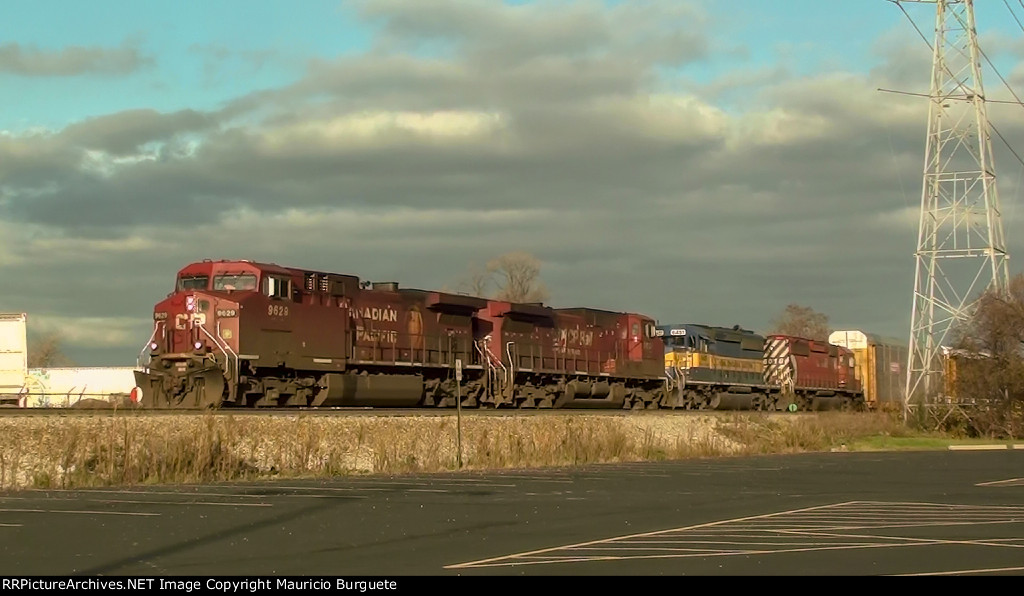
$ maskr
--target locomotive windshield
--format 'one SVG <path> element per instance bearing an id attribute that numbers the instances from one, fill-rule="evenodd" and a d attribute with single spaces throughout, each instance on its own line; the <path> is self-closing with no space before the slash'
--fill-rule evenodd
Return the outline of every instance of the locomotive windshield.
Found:
<path id="1" fill-rule="evenodd" d="M 213 291 L 236 291 L 255 290 L 257 287 L 257 277 L 252 274 L 240 274 L 236 275 L 219 275 L 214 277 Z"/>
<path id="2" fill-rule="evenodd" d="M 693 343 L 692 336 L 667 336 L 662 338 L 666 347 L 693 348 L 694 347 Z"/>
<path id="3" fill-rule="evenodd" d="M 208 276 L 183 276 L 178 279 L 177 291 L 194 290 L 204 290 L 207 288 L 209 279 Z"/>

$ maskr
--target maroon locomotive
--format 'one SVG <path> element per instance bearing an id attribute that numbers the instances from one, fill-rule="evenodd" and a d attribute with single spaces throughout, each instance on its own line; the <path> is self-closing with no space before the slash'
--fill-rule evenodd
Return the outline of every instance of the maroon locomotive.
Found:
<path id="1" fill-rule="evenodd" d="M 807 410 L 858 407 L 863 405 L 863 392 L 860 380 L 855 376 L 856 364 L 853 352 L 847 348 L 816 340 L 784 335 L 770 335 L 765 338 L 764 361 L 764 376 L 766 384 L 778 389 L 781 398 L 795 404 L 799 410 Z"/>
<path id="2" fill-rule="evenodd" d="M 206 260 L 188 265 L 179 271 L 174 292 L 155 306 L 153 335 L 140 356 L 149 358 L 136 375 L 143 407 L 180 408 L 235 406 L 401 406 L 454 406 L 458 395 L 464 406 L 524 407 L 656 408 L 663 396 L 664 352 L 661 339 L 654 336 L 654 320 L 643 315 L 582 308 L 556 309 L 539 304 L 519 304 L 450 293 L 399 288 L 397 283 L 364 283 L 358 277 L 251 262 Z"/>

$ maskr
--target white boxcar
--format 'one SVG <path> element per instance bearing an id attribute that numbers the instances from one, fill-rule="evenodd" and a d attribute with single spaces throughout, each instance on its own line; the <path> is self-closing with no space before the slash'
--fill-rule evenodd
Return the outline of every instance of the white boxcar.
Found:
<path id="1" fill-rule="evenodd" d="M 97 400 L 111 402 L 129 397 L 135 386 L 134 367 L 64 367 L 54 368 L 29 369 L 25 383 L 26 387 L 24 407 L 70 407 L 83 400 Z"/>
<path id="2" fill-rule="evenodd" d="M 23 388 L 27 370 L 27 313 L 0 313 L 0 404 L 17 405 Z"/>

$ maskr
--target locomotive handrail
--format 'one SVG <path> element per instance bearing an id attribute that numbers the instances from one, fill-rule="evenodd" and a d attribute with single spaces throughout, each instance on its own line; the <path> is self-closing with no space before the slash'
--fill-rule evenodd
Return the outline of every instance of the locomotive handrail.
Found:
<path id="1" fill-rule="evenodd" d="M 142 363 L 143 356 L 148 348 L 150 347 L 156 337 L 157 331 L 163 323 L 162 321 L 157 321 L 154 325 L 153 331 L 149 339 L 144 345 L 137 358 L 137 368 L 144 368 L 148 369 L 148 366 L 144 367 Z"/>
<path id="2" fill-rule="evenodd" d="M 231 372 L 231 383 L 237 383 L 239 374 L 239 360 L 237 355 L 226 342 L 222 344 L 217 337 L 209 332 L 202 323 L 198 323 L 196 326 L 211 339 L 214 343 L 224 354 L 229 366 L 231 365 L 231 359 L 234 358 L 234 365 Z M 220 323 L 218 320 L 217 325 L 218 336 L 220 331 Z"/>
<path id="3" fill-rule="evenodd" d="M 506 384 L 509 394 L 509 399 L 512 400 L 514 396 L 515 361 L 513 360 L 512 349 L 515 344 L 514 342 L 506 342 L 506 353 L 509 359 L 508 377 L 508 381 Z"/>
<path id="4" fill-rule="evenodd" d="M 487 348 L 488 340 L 486 338 L 478 342 L 474 342 L 474 345 L 486 362 L 488 369 L 488 374 L 496 377 L 495 369 L 500 367 L 502 371 L 502 384 L 504 388 L 508 383 L 508 370 L 504 363 Z"/>
<path id="5" fill-rule="evenodd" d="M 496 364 L 503 370 L 503 374 L 507 372 L 507 368 L 503 362 L 488 349 L 481 349 L 481 351 L 492 365 Z M 486 339 L 483 342 L 485 346 L 489 343 Z M 506 380 L 503 376 L 503 380 Z"/>

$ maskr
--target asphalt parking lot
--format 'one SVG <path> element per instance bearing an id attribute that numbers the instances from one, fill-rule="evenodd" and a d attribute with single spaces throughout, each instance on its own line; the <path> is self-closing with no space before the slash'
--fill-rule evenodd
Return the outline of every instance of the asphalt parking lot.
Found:
<path id="1" fill-rule="evenodd" d="M 827 453 L 590 466 L 578 469 L 520 470 L 383 477 L 366 476 L 321 480 L 78 490 L 23 491 L 0 493 L 0 574 L 6 576 L 79 574 L 160 576 L 233 575 L 355 575 L 384 577 L 438 575 L 1017 575 L 1024 573 L 1024 450 L 894 453 Z"/>

